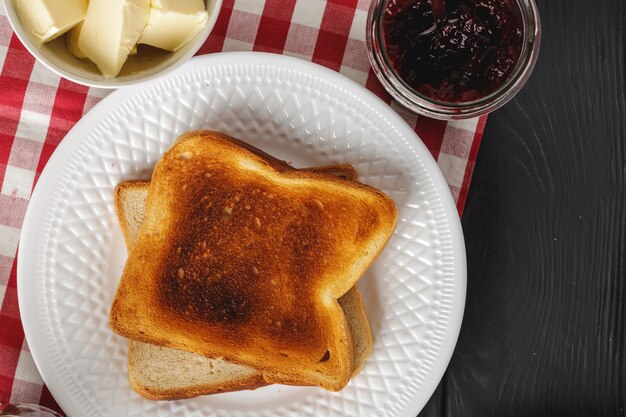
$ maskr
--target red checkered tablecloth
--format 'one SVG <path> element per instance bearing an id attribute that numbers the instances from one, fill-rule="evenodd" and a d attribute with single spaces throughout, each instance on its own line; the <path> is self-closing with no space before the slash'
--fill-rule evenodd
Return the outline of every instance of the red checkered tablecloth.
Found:
<path id="1" fill-rule="evenodd" d="M 18 308 L 16 284 L 16 255 L 23 218 L 33 187 L 50 156 L 68 131 L 90 108 L 109 92 L 81 86 L 61 78 L 45 68 L 30 55 L 12 32 L 3 8 L 0 3 L 0 325 L 0 403 L 40 403 L 58 409 L 37 370 L 25 340 Z M 365 27 L 369 0 L 224 0 L 223 9 L 212 33 L 198 54 L 235 50 L 255 50 L 291 55 L 326 66 L 364 85 L 386 101 L 392 102 L 370 69 L 365 45 Z M 487 117 L 455 122 L 443 122 L 415 116 L 390 103 L 417 132 L 435 157 L 447 180 L 460 213 L 465 203 L 476 156 Z"/>

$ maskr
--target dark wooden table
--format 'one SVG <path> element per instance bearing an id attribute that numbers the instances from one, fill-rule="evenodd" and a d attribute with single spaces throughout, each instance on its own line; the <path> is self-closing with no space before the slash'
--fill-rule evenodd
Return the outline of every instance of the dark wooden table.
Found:
<path id="1" fill-rule="evenodd" d="M 480 151 L 463 222 L 468 261 L 468 292 L 463 326 L 455 353 L 443 381 L 420 417 L 463 417 L 622 416 L 626 407 L 626 142 L 625 26 L 626 12 L 624 0 L 538 0 L 544 31 L 538 64 L 528 84 L 515 99 L 490 117 Z"/>

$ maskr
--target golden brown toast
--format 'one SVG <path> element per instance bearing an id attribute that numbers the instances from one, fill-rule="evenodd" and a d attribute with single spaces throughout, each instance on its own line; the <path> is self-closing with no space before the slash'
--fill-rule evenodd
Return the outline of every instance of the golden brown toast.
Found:
<path id="1" fill-rule="evenodd" d="M 266 384 L 260 372 L 248 367 L 234 364 L 220 358 L 209 358 L 193 353 L 129 340 L 128 366 L 130 383 L 134 390 L 146 398 L 157 400 L 167 400 L 187 398 L 202 395 L 239 390 L 255 389 Z M 116 187 L 114 203 L 127 248 L 132 248 L 140 227 L 145 219 L 145 205 L 149 188 L 149 181 L 125 181 Z M 339 299 L 340 304 L 348 322 L 353 344 L 353 376 L 359 373 L 370 354 L 372 342 L 370 329 L 360 294 L 356 286 Z M 356 181 L 356 172 L 351 165 L 344 164 L 305 169 Z"/>
<path id="2" fill-rule="evenodd" d="M 128 338 L 214 357 L 222 356 L 229 361 L 262 370 L 265 382 L 320 386 L 332 390 L 339 390 L 348 382 L 352 369 L 352 344 L 349 327 L 338 301 L 356 282 L 382 249 L 392 233 L 396 219 L 395 204 L 380 191 L 358 183 L 321 174 L 299 171 L 217 132 L 202 131 L 188 134 L 166 153 L 154 170 L 147 202 L 147 215 L 127 262 L 111 309 L 110 324 L 115 332 Z"/>

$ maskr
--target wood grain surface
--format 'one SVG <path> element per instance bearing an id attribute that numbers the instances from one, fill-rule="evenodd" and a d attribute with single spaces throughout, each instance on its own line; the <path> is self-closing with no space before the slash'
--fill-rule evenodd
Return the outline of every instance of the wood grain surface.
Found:
<path id="1" fill-rule="evenodd" d="M 456 350 L 444 379 L 420 416 L 540 417 L 545 416 L 624 416 L 626 393 L 626 96 L 624 49 L 626 9 L 623 0 L 538 0 L 544 32 L 539 60 L 531 80 L 515 99 L 490 117 L 479 154 L 463 222 L 468 258 L 468 293 L 464 322 Z"/>

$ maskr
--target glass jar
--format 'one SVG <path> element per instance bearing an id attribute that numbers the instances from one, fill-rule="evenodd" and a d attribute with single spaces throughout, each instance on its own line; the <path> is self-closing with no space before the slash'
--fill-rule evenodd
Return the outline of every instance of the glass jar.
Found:
<path id="1" fill-rule="evenodd" d="M 401 79 L 391 64 L 384 45 L 382 17 L 390 0 L 373 0 L 369 10 L 366 38 L 369 58 L 374 71 L 381 83 L 394 99 L 404 107 L 415 113 L 436 119 L 449 120 L 469 118 L 486 114 L 499 108 L 511 99 L 521 89 L 528 79 L 535 65 L 539 51 L 541 32 L 538 10 L 534 0 L 516 0 L 521 12 L 524 30 L 523 41 L 520 56 L 513 70 L 503 83 L 494 91 L 486 96 L 475 100 L 457 103 L 438 101 L 417 92 Z"/>
<path id="2" fill-rule="evenodd" d="M 61 415 L 52 410 L 42 406 L 34 404 L 23 404 L 13 405 L 5 404 L 7 405 L 0 404 L 0 416 L 13 417 L 62 417 Z"/>

